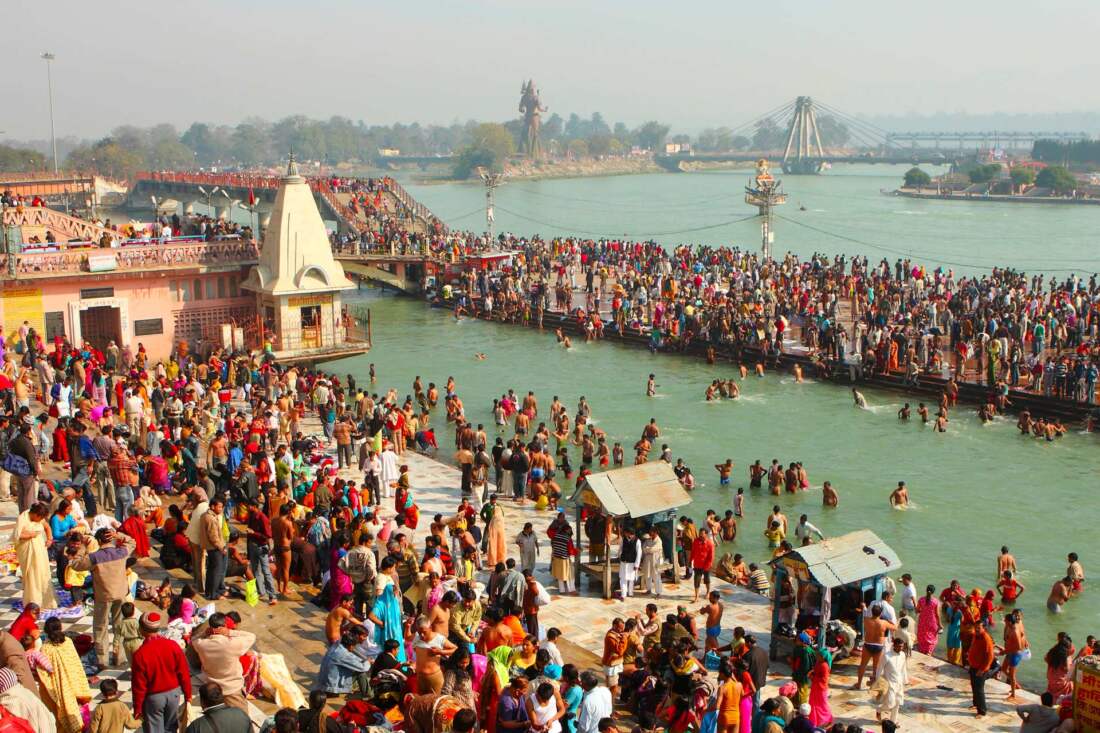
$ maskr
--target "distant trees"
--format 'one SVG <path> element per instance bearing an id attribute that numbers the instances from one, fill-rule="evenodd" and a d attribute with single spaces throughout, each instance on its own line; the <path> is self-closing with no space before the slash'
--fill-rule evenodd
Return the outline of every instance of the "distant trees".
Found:
<path id="1" fill-rule="evenodd" d="M 46 168 L 47 157 L 38 151 L 4 145 L 0 145 L 0 170 L 12 172 L 28 172 L 42 170 Z"/>
<path id="2" fill-rule="evenodd" d="M 1019 188 L 1033 184 L 1036 179 L 1036 173 L 1032 168 L 1023 166 L 1015 166 L 1009 171 L 1014 187 Z"/>
<path id="3" fill-rule="evenodd" d="M 1072 142 L 1060 142 L 1052 140 L 1037 140 L 1033 146 L 1032 157 L 1036 160 L 1059 165 L 1082 165 L 1100 164 L 1100 140 L 1088 140 Z"/>
<path id="4" fill-rule="evenodd" d="M 504 125 L 497 123 L 482 123 L 473 128 L 468 142 L 458 153 L 454 163 L 453 172 L 454 177 L 460 179 L 468 179 L 479 166 L 497 172 L 502 170 L 506 160 L 515 153 L 516 148 L 512 135 Z"/>
<path id="5" fill-rule="evenodd" d="M 1080 185 L 1075 176 L 1062 166 L 1049 166 L 1039 171 L 1035 180 L 1037 186 L 1050 189 L 1059 194 L 1070 194 Z"/>
<path id="6" fill-rule="evenodd" d="M 977 184 L 982 183 L 987 183 L 995 179 L 1001 173 L 1001 165 L 994 163 L 977 165 L 969 170 L 967 174 L 971 183 Z"/>
<path id="7" fill-rule="evenodd" d="M 757 122 L 751 140 L 751 146 L 753 150 L 776 150 L 784 146 L 786 138 L 786 132 L 778 126 L 774 119 L 769 117 Z"/>
<path id="8" fill-rule="evenodd" d="M 821 143 L 823 147 L 844 147 L 849 142 L 851 135 L 847 126 L 833 117 L 828 115 L 824 115 L 816 118 Z"/>
<path id="9" fill-rule="evenodd" d="M 107 137 L 75 146 L 65 162 L 69 167 L 95 168 L 114 177 L 145 169 L 238 168 L 279 165 L 292 150 L 300 160 L 333 165 L 344 162 L 369 163 L 378 158 L 380 149 L 395 149 L 409 156 L 456 155 L 456 167 L 467 175 L 476 165 L 498 165 L 516 150 L 526 130 L 522 119 L 512 119 L 501 124 L 470 121 L 426 126 L 417 123 L 380 126 L 337 116 L 322 121 L 295 114 L 273 122 L 250 117 L 233 126 L 197 121 L 181 132 L 167 123 L 147 128 L 126 125 L 115 128 Z M 669 126 L 653 120 L 632 129 L 622 122 L 609 123 L 600 112 L 585 116 L 552 114 L 543 120 L 541 135 L 545 150 L 556 155 L 619 155 L 630 151 L 633 145 L 659 152 L 669 132 Z M 40 153 L 4 152 L 0 164 L 6 170 L 42 167 L 45 163 Z M 501 130 L 513 141 L 508 151 Z M 569 145 L 580 140 L 583 145 Z"/>
<path id="10" fill-rule="evenodd" d="M 925 171 L 918 167 L 913 167 L 904 174 L 904 186 L 910 188 L 917 188 L 930 185 L 932 181 L 931 176 Z"/>

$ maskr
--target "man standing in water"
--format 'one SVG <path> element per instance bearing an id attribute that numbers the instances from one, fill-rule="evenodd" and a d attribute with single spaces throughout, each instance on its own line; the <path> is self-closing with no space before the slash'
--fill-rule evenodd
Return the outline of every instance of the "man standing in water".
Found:
<path id="1" fill-rule="evenodd" d="M 822 492 L 823 500 L 823 506 L 837 508 L 839 503 L 839 496 L 829 481 L 824 481 Z"/>
<path id="2" fill-rule="evenodd" d="M 646 390 L 646 396 L 651 397 L 655 396 L 656 392 L 655 375 L 651 373 L 648 378 Z"/>
<path id="3" fill-rule="evenodd" d="M 1068 575 L 1054 583 L 1051 590 L 1046 603 L 1048 610 L 1053 613 L 1061 613 L 1063 604 L 1070 598 L 1072 585 L 1072 580 Z"/>
<path id="4" fill-rule="evenodd" d="M 1007 571 L 1010 575 L 1008 577 L 1014 576 L 1017 572 L 1017 567 L 1015 558 L 1009 551 L 1008 546 L 1002 546 L 997 561 L 997 579 L 1002 578 Z"/>
<path id="5" fill-rule="evenodd" d="M 854 405 L 861 409 L 868 409 L 867 403 L 865 397 L 858 391 L 854 388 L 852 388 L 852 393 L 854 401 Z"/>
<path id="6" fill-rule="evenodd" d="M 896 489 L 891 494 L 889 498 L 890 503 L 893 508 L 909 507 L 909 498 L 907 489 L 904 481 L 899 481 Z"/>

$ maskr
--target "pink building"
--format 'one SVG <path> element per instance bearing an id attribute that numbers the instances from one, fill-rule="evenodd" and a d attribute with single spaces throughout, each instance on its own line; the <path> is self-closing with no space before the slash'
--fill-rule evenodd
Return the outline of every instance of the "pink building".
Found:
<path id="1" fill-rule="evenodd" d="M 195 348 L 199 341 L 221 344 L 221 324 L 252 325 L 256 315 L 255 296 L 239 287 L 258 258 L 255 244 L 237 239 L 210 241 L 178 241 L 141 243 L 115 248 L 83 247 L 0 256 L 0 319 L 6 334 L 14 334 L 25 321 L 43 333 L 47 342 L 61 334 L 78 344 L 85 340 L 102 349 L 110 339 L 136 351 L 140 342 L 153 359 L 166 358 L 181 340 Z"/>

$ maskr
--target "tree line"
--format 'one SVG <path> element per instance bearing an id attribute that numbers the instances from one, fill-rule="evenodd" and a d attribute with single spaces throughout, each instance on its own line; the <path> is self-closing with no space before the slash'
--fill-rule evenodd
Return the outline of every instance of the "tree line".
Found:
<path id="1" fill-rule="evenodd" d="M 1061 142 L 1053 140 L 1038 140 L 1033 144 L 1032 157 L 1036 160 L 1055 164 L 1079 166 L 1100 164 L 1100 140 L 1087 140 L 1068 142 Z"/>
<path id="2" fill-rule="evenodd" d="M 522 118 L 500 123 L 470 121 L 441 125 L 402 124 L 372 125 L 338 116 L 323 120 L 296 115 L 273 122 L 251 117 L 234 126 L 195 122 L 182 132 L 169 123 L 150 127 L 118 126 L 102 139 L 77 144 L 62 160 L 65 168 L 97 172 L 115 178 L 125 178 L 143 169 L 245 168 L 280 163 L 291 150 L 301 159 L 331 165 L 345 162 L 370 164 L 379 158 L 379 150 L 392 149 L 409 156 L 455 156 L 455 174 L 464 178 L 478 165 L 499 166 L 519 149 L 525 132 Z M 552 114 L 542 121 L 541 135 L 544 148 L 550 156 L 586 157 L 624 154 L 635 148 L 662 153 L 665 142 L 689 143 L 700 152 L 781 149 L 787 132 L 778 120 L 760 121 L 750 136 L 734 134 L 729 127 L 703 129 L 697 136 L 669 135 L 671 126 L 654 120 L 631 128 L 623 122 L 609 123 L 598 111 L 589 116 Z M 44 170 L 49 158 L 25 146 L 0 145 L 0 171 Z M 818 119 L 824 146 L 843 146 L 850 137 L 846 127 L 826 116 Z"/>

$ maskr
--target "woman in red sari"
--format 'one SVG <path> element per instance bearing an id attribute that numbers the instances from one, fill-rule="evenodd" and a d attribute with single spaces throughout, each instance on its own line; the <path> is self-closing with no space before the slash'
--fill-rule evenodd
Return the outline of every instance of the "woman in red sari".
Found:
<path id="1" fill-rule="evenodd" d="M 120 529 L 125 534 L 134 539 L 135 543 L 134 556 L 140 558 L 149 557 L 150 543 L 142 510 L 136 507 L 131 507 L 130 511 L 130 515 L 122 524 Z"/>

